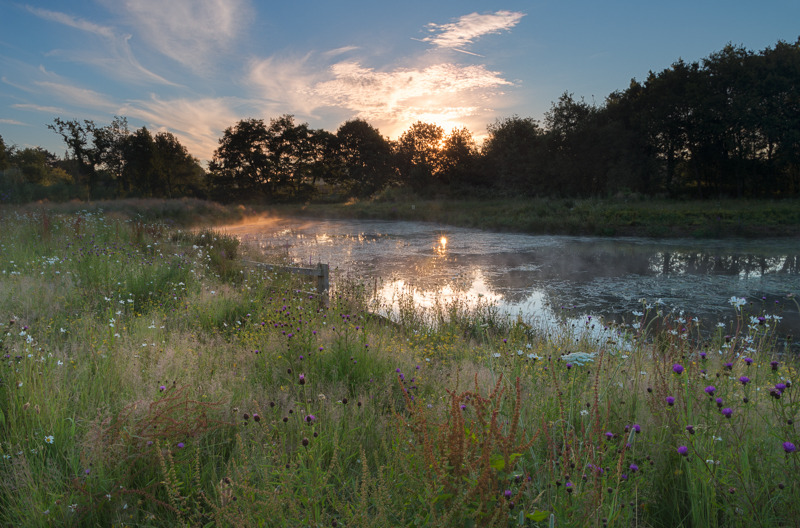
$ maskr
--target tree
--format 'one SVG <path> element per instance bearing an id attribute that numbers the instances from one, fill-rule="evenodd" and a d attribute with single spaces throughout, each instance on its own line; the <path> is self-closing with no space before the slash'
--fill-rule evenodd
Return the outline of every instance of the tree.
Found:
<path id="1" fill-rule="evenodd" d="M 417 191 L 432 184 L 440 174 L 441 166 L 440 150 L 444 132 L 440 126 L 418 121 L 400 136 L 397 146 L 398 165 L 401 180 Z"/>
<path id="2" fill-rule="evenodd" d="M 337 131 L 336 135 L 334 182 L 342 187 L 347 195 L 351 196 L 366 197 L 379 191 L 392 181 L 394 174 L 391 144 L 380 134 L 378 130 L 362 119 L 355 119 L 343 123 Z"/>
<path id="3" fill-rule="evenodd" d="M 0 138 L 0 170 L 4 170 L 9 167 L 8 156 L 8 149 L 1 135 Z"/>
<path id="4" fill-rule="evenodd" d="M 78 172 L 77 177 L 78 183 L 85 186 L 87 191 L 87 197 L 90 201 L 94 194 L 98 179 L 97 168 L 101 161 L 101 153 L 93 144 L 94 135 L 97 129 L 92 120 L 84 120 L 82 124 L 76 120 L 65 121 L 60 118 L 55 118 L 54 123 L 47 127 L 61 135 L 78 166 Z"/>
<path id="5" fill-rule="evenodd" d="M 285 115 L 271 120 L 268 128 L 261 119 L 242 120 L 235 126 L 226 130 L 209 166 L 213 187 L 218 199 L 236 199 L 266 197 L 283 199 L 305 198 L 314 193 L 316 181 L 326 173 L 325 162 L 331 136 L 328 132 L 312 130 L 305 124 L 295 125 L 293 116 Z"/>
<path id="6" fill-rule="evenodd" d="M 240 120 L 234 127 L 227 128 L 219 141 L 220 145 L 215 152 L 209 166 L 213 186 L 216 197 L 224 200 L 239 199 L 247 197 L 254 198 L 264 194 L 264 190 L 270 179 L 270 165 L 266 148 L 268 132 L 263 120 L 259 119 Z"/>
<path id="7" fill-rule="evenodd" d="M 466 127 L 453 129 L 444 140 L 440 153 L 441 164 L 440 169 L 440 180 L 446 184 L 472 185 L 476 177 L 476 169 L 478 154 L 478 149 L 472 134 Z"/>
<path id="8" fill-rule="evenodd" d="M 156 187 L 160 196 L 171 198 L 181 196 L 192 196 L 199 197 L 205 195 L 205 172 L 197 160 L 190 155 L 187 150 L 174 135 L 168 132 L 158 132 L 155 137 L 153 145 L 154 149 L 153 164 L 156 177 Z"/>
<path id="9" fill-rule="evenodd" d="M 534 119 L 515 116 L 496 121 L 488 127 L 489 135 L 482 148 L 484 170 L 482 172 L 488 176 L 481 184 L 491 186 L 506 194 L 516 194 L 533 195 L 545 193 L 549 187 L 544 169 L 544 132 Z"/>

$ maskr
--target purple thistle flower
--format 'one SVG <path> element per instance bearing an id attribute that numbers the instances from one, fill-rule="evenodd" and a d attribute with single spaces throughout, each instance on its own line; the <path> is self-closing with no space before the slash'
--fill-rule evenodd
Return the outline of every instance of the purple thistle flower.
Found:
<path id="1" fill-rule="evenodd" d="M 721 411 L 721 412 L 726 418 L 730 418 L 731 417 L 733 412 L 731 408 L 723 408 Z"/>
<path id="2" fill-rule="evenodd" d="M 796 446 L 791 442 L 787 442 L 789 441 L 783 443 L 783 448 L 784 450 L 787 454 L 792 453 L 796 450 Z"/>
<path id="3" fill-rule="evenodd" d="M 305 417 L 306 422 L 310 424 L 311 423 L 313 423 L 316 419 L 317 418 L 313 415 L 310 414 Z"/>
<path id="4" fill-rule="evenodd" d="M 666 402 L 668 406 L 673 406 L 675 402 L 675 398 L 671 396 L 667 396 L 666 398 Z"/>
<path id="5" fill-rule="evenodd" d="M 712 385 L 708 385 L 704 390 L 709 396 L 713 396 L 713 393 L 714 395 L 716 388 Z"/>
<path id="6" fill-rule="evenodd" d="M 684 445 L 680 446 L 677 449 L 678 454 L 682 456 L 687 456 L 689 451 L 687 446 L 682 446 Z"/>
<path id="7" fill-rule="evenodd" d="M 699 354 L 701 359 L 705 360 L 707 356 L 708 355 L 704 352 L 702 352 Z"/>
<path id="8" fill-rule="evenodd" d="M 771 361 L 770 364 L 771 368 L 773 371 L 777 371 L 778 369 L 779 363 L 776 361 Z"/>
<path id="9" fill-rule="evenodd" d="M 787 387 L 787 385 L 783 383 L 777 383 L 775 386 L 775 390 L 782 394 L 785 390 Z"/>
<path id="10" fill-rule="evenodd" d="M 744 385 L 745 385 L 750 382 L 750 379 L 746 376 L 741 376 L 739 379 L 740 382 Z"/>
<path id="11" fill-rule="evenodd" d="M 721 408 L 723 404 L 723 402 L 722 398 L 716 398 L 716 400 L 715 400 L 718 407 Z"/>
<path id="12" fill-rule="evenodd" d="M 732 370 L 733 366 L 734 365 L 730 362 L 727 362 L 724 364 L 724 368 L 728 370 Z"/>
<path id="13" fill-rule="evenodd" d="M 694 429 L 693 425 L 690 424 L 685 427 L 686 431 L 691 434 L 694 434 Z"/>
<path id="14" fill-rule="evenodd" d="M 608 440 L 610 440 L 614 438 L 614 433 L 612 432 L 607 432 L 606 431 L 605 436 L 607 439 Z"/>
<path id="15" fill-rule="evenodd" d="M 159 388 L 159 389 L 162 393 L 165 389 L 166 391 L 166 386 L 162 385 Z"/>
<path id="16" fill-rule="evenodd" d="M 504 496 L 507 498 L 509 498 L 512 496 L 512 492 L 510 489 L 506 489 L 504 492 Z"/>
<path id="17" fill-rule="evenodd" d="M 300 385 L 304 385 L 305 383 L 305 378 L 304 374 L 299 374 L 299 383 Z"/>
<path id="18" fill-rule="evenodd" d="M 749 357 L 746 357 L 743 359 L 747 366 L 750 366 L 753 362 L 754 361 L 753 359 Z"/>
<path id="19" fill-rule="evenodd" d="M 183 442 L 179 442 L 177 445 L 177 447 L 181 449 L 185 447 L 185 444 Z"/>
<path id="20" fill-rule="evenodd" d="M 678 375 L 682 374 L 684 370 L 684 368 L 682 365 L 678 364 L 674 364 L 672 368 L 673 372 Z"/>
<path id="21" fill-rule="evenodd" d="M 641 428 L 639 424 L 634 424 L 632 427 L 636 434 L 641 432 Z"/>
<path id="22" fill-rule="evenodd" d="M 639 467 L 635 464 L 631 464 L 629 467 L 630 471 L 633 473 L 637 472 L 639 469 Z"/>

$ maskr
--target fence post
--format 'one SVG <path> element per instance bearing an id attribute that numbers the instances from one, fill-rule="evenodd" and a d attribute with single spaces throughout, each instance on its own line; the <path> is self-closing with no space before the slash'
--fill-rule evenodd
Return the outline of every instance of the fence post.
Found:
<path id="1" fill-rule="evenodd" d="M 317 278 L 317 290 L 320 295 L 328 295 L 329 291 L 329 265 L 320 262 L 318 265 L 319 274 Z"/>

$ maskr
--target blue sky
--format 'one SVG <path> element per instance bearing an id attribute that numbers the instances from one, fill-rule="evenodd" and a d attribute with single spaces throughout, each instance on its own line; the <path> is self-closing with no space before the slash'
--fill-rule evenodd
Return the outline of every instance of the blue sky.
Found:
<path id="1" fill-rule="evenodd" d="M 643 81 L 650 70 L 660 71 L 679 59 L 697 61 L 733 42 L 756 52 L 781 40 L 795 42 L 800 34 L 800 4 L 797 0 L 652 2 L 641 0 L 417 1 L 391 2 L 338 0 L 281 2 L 246 0 L 88 0 L 24 2 L 0 0 L 0 134 L 8 145 L 41 146 L 61 155 L 65 148 L 59 137 L 45 126 L 56 118 L 93 120 L 100 125 L 109 124 L 115 114 L 127 116 L 131 128 L 172 131 L 196 158 L 209 160 L 224 129 L 247 117 L 268 119 L 289 113 L 302 122 L 334 132 L 343 121 L 361 116 L 393 139 L 418 120 L 440 124 L 446 129 L 466 125 L 479 140 L 496 119 L 515 115 L 540 119 L 563 91 L 601 103 L 610 92 L 625 89 L 633 77 Z"/>

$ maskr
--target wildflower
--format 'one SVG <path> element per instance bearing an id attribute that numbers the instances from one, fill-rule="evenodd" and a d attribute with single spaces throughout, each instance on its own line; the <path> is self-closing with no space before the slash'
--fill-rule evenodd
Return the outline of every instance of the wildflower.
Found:
<path id="1" fill-rule="evenodd" d="M 301 442 L 304 447 L 307 447 L 309 444 L 309 439 L 305 437 L 304 437 Z"/>
<path id="2" fill-rule="evenodd" d="M 632 427 L 632 428 L 637 434 L 641 432 L 641 428 L 639 424 L 634 424 Z"/>
<path id="3" fill-rule="evenodd" d="M 775 390 L 782 394 L 785 390 L 787 387 L 787 385 L 783 383 L 779 383 L 775 384 Z"/>
<path id="4" fill-rule="evenodd" d="M 639 467 L 635 464 L 631 464 L 629 467 L 630 471 L 633 473 L 637 472 L 639 469 Z"/>
<path id="5" fill-rule="evenodd" d="M 787 454 L 792 453 L 796 450 L 796 446 L 791 442 L 787 442 L 789 441 L 783 443 L 783 448 L 784 450 Z"/>
<path id="6" fill-rule="evenodd" d="M 568 493 L 572 493 L 574 488 L 573 486 L 574 486 L 572 482 L 571 481 L 567 481 L 565 484 L 565 489 Z"/>
<path id="7" fill-rule="evenodd" d="M 493 352 L 493 357 L 496 358 L 502 357 L 501 356 L 501 354 L 497 352 L 495 352 L 494 354 Z"/>
<path id="8" fill-rule="evenodd" d="M 314 422 L 316 419 L 317 418 L 313 415 L 308 415 L 305 417 L 305 421 L 310 424 Z"/>
<path id="9" fill-rule="evenodd" d="M 773 371 L 777 371 L 778 369 L 779 363 L 776 361 L 771 361 L 770 364 L 771 368 Z"/>
<path id="10" fill-rule="evenodd" d="M 667 396 L 666 398 L 666 402 L 668 406 L 673 406 L 675 402 L 675 398 L 671 396 Z"/>
<path id="11" fill-rule="evenodd" d="M 162 385 L 159 388 L 160 391 L 162 392 L 166 390 L 166 386 Z"/>
<path id="12" fill-rule="evenodd" d="M 606 432 L 605 434 L 605 438 L 606 436 L 607 440 L 609 440 L 613 439 L 615 435 L 614 434 L 613 432 Z"/>
<path id="13" fill-rule="evenodd" d="M 672 368 L 673 372 L 678 375 L 682 374 L 684 370 L 684 368 L 682 365 L 678 364 L 674 364 Z"/>
<path id="14" fill-rule="evenodd" d="M 504 496 L 507 498 L 511 498 L 512 494 L 512 492 L 510 489 L 506 489 L 504 492 Z"/>
<path id="15" fill-rule="evenodd" d="M 305 383 L 305 378 L 304 374 L 300 374 L 299 377 L 299 383 L 300 385 L 304 385 Z"/>
<path id="16" fill-rule="evenodd" d="M 186 445 L 182 442 L 179 442 L 177 445 L 177 446 L 179 449 L 183 449 L 185 446 Z"/>
<path id="17" fill-rule="evenodd" d="M 53 435 L 49 435 L 44 437 L 45 442 L 49 444 L 53 444 L 54 442 L 54 437 Z"/>
<path id="18" fill-rule="evenodd" d="M 686 431 L 690 434 L 694 434 L 694 429 L 693 425 L 690 424 L 685 427 Z"/>
<path id="19" fill-rule="evenodd" d="M 732 412 L 733 412 L 731 408 L 723 408 L 721 411 L 721 412 L 726 418 L 730 418 L 732 416 Z"/>
<path id="20" fill-rule="evenodd" d="M 688 456 L 688 448 L 689 447 L 681 445 L 683 446 L 679 446 L 677 449 L 678 454 L 682 456 Z"/>
<path id="21" fill-rule="evenodd" d="M 713 396 L 713 393 L 714 395 L 716 388 L 712 385 L 708 385 L 704 390 L 709 396 Z"/>
<path id="22" fill-rule="evenodd" d="M 748 367 L 749 366 L 753 363 L 753 359 L 749 357 L 742 358 Z"/>
<path id="23" fill-rule="evenodd" d="M 715 401 L 719 409 L 720 408 L 721 408 L 723 404 L 723 402 L 722 398 L 716 398 Z"/>
<path id="24" fill-rule="evenodd" d="M 740 382 L 744 385 L 745 385 L 750 382 L 750 379 L 746 376 L 741 376 L 739 379 Z"/>

